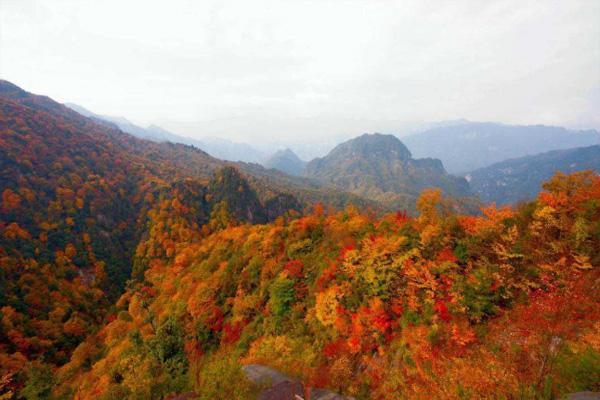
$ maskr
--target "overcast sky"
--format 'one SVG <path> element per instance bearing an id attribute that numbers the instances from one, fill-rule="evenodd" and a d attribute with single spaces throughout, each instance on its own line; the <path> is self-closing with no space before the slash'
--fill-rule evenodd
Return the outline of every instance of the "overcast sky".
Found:
<path id="1" fill-rule="evenodd" d="M 277 140 L 300 141 L 377 131 L 402 131 L 406 123 L 459 119 L 531 124 L 537 123 L 600 128 L 600 0 L 488 1 L 393 1 L 375 0 L 353 1 L 259 1 L 174 1 L 0 0 L 0 76 L 34 93 L 46 94 L 61 102 L 74 102 L 100 114 L 124 116 L 143 125 L 154 123 L 190 137 L 220 136 L 246 142 Z"/>

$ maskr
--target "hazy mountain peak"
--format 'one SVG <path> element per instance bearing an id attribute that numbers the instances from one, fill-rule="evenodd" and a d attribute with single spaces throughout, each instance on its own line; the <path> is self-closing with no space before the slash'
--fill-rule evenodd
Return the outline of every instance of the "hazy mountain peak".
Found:
<path id="1" fill-rule="evenodd" d="M 298 157 L 290 148 L 286 148 L 284 149 L 279 151 L 274 154 L 277 154 L 292 157 Z"/>
<path id="2" fill-rule="evenodd" d="M 333 157 L 351 155 L 356 155 L 369 158 L 386 157 L 396 157 L 400 159 L 406 160 L 412 157 L 411 153 L 408 149 L 396 136 L 388 134 L 374 133 L 370 134 L 366 133 L 362 135 L 342 143 L 334 148 L 329 155 Z"/>
<path id="3" fill-rule="evenodd" d="M 264 163 L 265 167 L 270 168 L 276 169 L 291 175 L 299 175 L 303 170 L 306 164 L 306 162 L 300 159 L 291 149 L 285 148 L 276 152 Z"/>

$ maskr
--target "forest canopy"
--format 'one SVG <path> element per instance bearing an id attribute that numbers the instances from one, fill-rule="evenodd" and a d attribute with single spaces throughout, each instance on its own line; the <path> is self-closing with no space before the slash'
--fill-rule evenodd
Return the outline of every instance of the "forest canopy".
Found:
<path id="1" fill-rule="evenodd" d="M 241 383 L 232 388 L 231 381 L 240 377 L 241 364 L 263 364 L 279 369 L 311 386 L 328 388 L 363 399 L 424 398 L 526 398 L 555 397 L 574 391 L 599 390 L 600 356 L 599 349 L 600 177 L 590 172 L 553 176 L 535 201 L 514 208 L 487 206 L 479 216 L 455 215 L 437 190 L 424 191 L 418 200 L 419 217 L 400 212 L 377 216 L 360 213 L 356 208 L 326 212 L 321 206 L 305 216 L 285 215 L 268 224 L 244 224 L 231 217 L 225 206 L 216 209 L 202 229 L 192 221 L 193 210 L 182 205 L 175 192 L 160 199 L 151 212 L 150 234 L 138 244 L 135 257 L 146 266 L 140 279 L 131 282 L 104 322 L 77 346 L 69 361 L 60 366 L 38 360 L 19 373 L 28 349 L 14 341 L 23 313 L 9 306 L 2 309 L 2 332 L 14 348 L 3 355 L 3 372 L 16 383 L 24 374 L 23 391 L 41 389 L 46 381 L 48 394 L 60 398 L 160 398 L 169 393 L 193 393 L 198 398 L 249 398 L 253 389 Z M 62 316 L 64 330 L 77 336 L 80 318 Z"/>

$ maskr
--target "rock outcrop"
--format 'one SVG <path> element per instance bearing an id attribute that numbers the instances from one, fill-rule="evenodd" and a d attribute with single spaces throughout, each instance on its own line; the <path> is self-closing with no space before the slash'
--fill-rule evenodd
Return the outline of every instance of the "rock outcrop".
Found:
<path id="1" fill-rule="evenodd" d="M 354 400 L 354 398 L 340 395 L 325 389 L 307 388 L 298 380 L 290 377 L 272 368 L 261 365 L 251 364 L 241 367 L 250 381 L 262 388 L 257 400 Z"/>

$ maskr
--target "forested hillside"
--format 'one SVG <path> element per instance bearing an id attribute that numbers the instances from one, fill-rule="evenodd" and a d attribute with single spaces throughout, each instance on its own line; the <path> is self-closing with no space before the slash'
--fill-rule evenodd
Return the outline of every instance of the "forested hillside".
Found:
<path id="1" fill-rule="evenodd" d="M 478 217 L 453 214 L 438 190 L 425 191 L 418 200 L 419 218 L 411 218 L 400 212 L 377 219 L 352 208 L 327 214 L 319 205 L 306 217 L 282 217 L 267 225 L 240 224 L 225 213 L 217 213 L 201 230 L 194 224 L 194 210 L 166 197 L 149 214 L 152 220 L 149 238 L 140 242 L 135 255 L 147 265 L 143 279 L 132 285 L 116 304 L 108 323 L 79 346 L 69 362 L 47 378 L 56 397 L 99 398 L 160 398 L 168 393 L 182 393 L 200 399 L 249 399 L 257 392 L 245 379 L 240 365 L 255 364 L 271 366 L 301 379 L 306 386 L 325 387 L 363 399 L 432 398 L 440 399 L 487 398 L 555 398 L 572 391 L 599 390 L 600 358 L 600 277 L 598 267 L 600 260 L 600 182 L 597 175 L 585 173 L 558 175 L 546 183 L 538 199 L 517 209 L 486 207 Z"/>
<path id="2" fill-rule="evenodd" d="M 3 80 L 0 86 L 0 192 L 2 196 L 0 210 L 0 255 L 3 267 L 0 274 L 0 305 L 6 318 L 14 318 L 19 324 L 10 323 L 2 333 L 1 352 L 16 357 L 17 365 L 25 359 L 44 357 L 47 362 L 59 364 L 65 362 L 74 346 L 101 322 L 106 309 L 120 294 L 131 275 L 135 247 L 146 234 L 147 212 L 161 197 L 184 186 L 194 188 L 185 192 L 181 200 L 194 205 L 199 226 L 207 222 L 211 212 L 217 205 L 228 210 L 237 220 L 263 223 L 291 210 L 300 211 L 305 207 L 292 193 L 302 193 L 305 199 L 318 194 L 318 189 L 279 189 L 286 184 L 277 183 L 278 178 L 252 177 L 250 181 L 234 168 L 192 147 L 167 143 L 160 144 L 137 139 L 109 126 L 98 124 L 45 97 L 32 95 Z"/>
<path id="3" fill-rule="evenodd" d="M 563 150 L 557 150 L 550 152 L 508 160 L 470 172 L 467 176 L 470 186 L 483 202 L 487 203 L 492 202 L 499 204 L 515 203 L 519 201 L 529 200 L 535 197 L 539 191 L 541 183 L 548 179 L 558 171 L 569 173 L 585 170 L 590 170 L 600 173 L 600 145 Z"/>
<path id="4" fill-rule="evenodd" d="M 5 82 L 0 87 L 0 122 L 2 129 L 0 140 L 0 253 L 2 268 L 0 272 L 0 303 L 2 323 L 0 349 L 3 365 L 22 364 L 25 359 L 41 359 L 58 366 L 68 360 L 71 350 L 102 321 L 106 310 L 121 293 L 131 275 L 135 249 L 139 241 L 147 235 L 147 213 L 162 196 L 176 192 L 182 185 L 194 188 L 182 194 L 181 200 L 195 206 L 197 226 L 207 223 L 211 210 L 225 208 L 238 220 L 263 224 L 290 210 L 301 211 L 303 206 L 291 195 L 274 191 L 265 194 L 262 202 L 255 191 L 236 169 L 228 167 L 198 150 L 169 144 L 161 145 L 140 141 L 120 132 L 97 124 L 46 98 L 33 96 Z"/>

